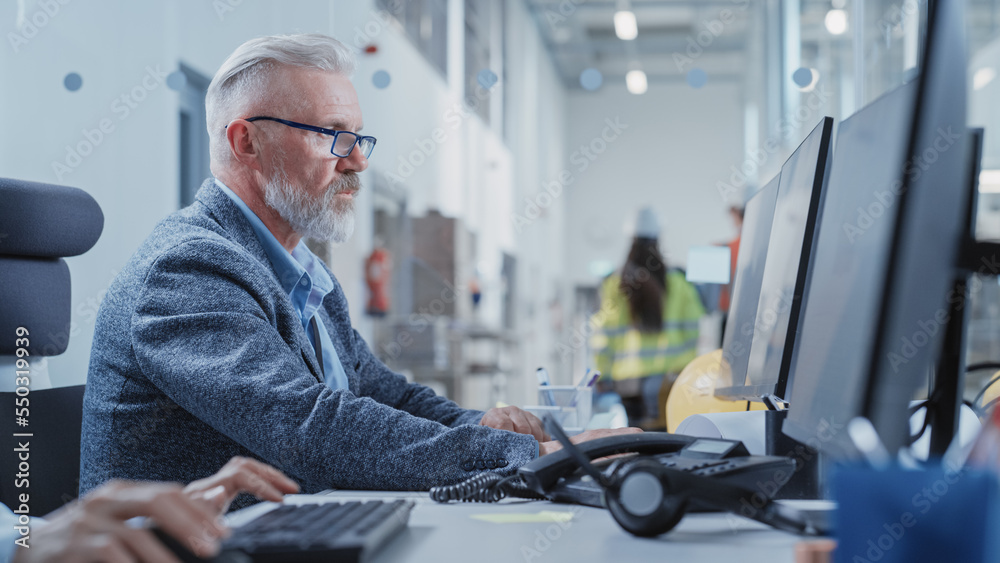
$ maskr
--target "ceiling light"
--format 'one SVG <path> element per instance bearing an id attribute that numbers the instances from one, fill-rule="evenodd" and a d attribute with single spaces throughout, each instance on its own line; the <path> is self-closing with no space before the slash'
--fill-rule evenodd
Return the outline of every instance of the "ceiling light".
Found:
<path id="1" fill-rule="evenodd" d="M 792 78 L 798 89 L 802 92 L 810 92 L 814 90 L 818 82 L 820 76 L 818 71 L 814 68 L 801 67 L 794 72 Z"/>
<path id="2" fill-rule="evenodd" d="M 991 82 L 996 76 L 996 70 L 992 67 L 979 68 L 974 74 L 973 79 L 973 86 L 975 90 L 980 90 Z"/>
<path id="3" fill-rule="evenodd" d="M 829 33 L 833 35 L 841 35 L 847 31 L 848 23 L 847 13 L 841 9 L 832 9 L 825 15 L 825 25 Z"/>
<path id="4" fill-rule="evenodd" d="M 633 40 L 638 36 L 637 23 L 635 14 L 629 10 L 620 10 L 615 12 L 614 19 L 615 32 L 618 38 L 622 40 Z"/>
<path id="5" fill-rule="evenodd" d="M 603 75 L 597 68 L 587 68 L 580 73 L 579 81 L 582 88 L 588 91 L 595 91 L 600 88 L 603 82 Z"/>
<path id="6" fill-rule="evenodd" d="M 646 74 L 641 70 L 630 70 L 626 75 L 626 83 L 628 91 L 633 94 L 638 95 L 644 94 L 647 90 L 648 86 Z"/>

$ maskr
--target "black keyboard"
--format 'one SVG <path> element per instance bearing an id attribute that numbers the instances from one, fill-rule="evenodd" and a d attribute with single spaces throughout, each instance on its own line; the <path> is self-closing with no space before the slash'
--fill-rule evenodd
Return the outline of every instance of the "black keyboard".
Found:
<path id="1" fill-rule="evenodd" d="M 365 561 L 385 543 L 405 528 L 413 505 L 412 501 L 398 501 L 333 502 L 296 505 L 288 504 L 282 505 L 233 530 L 232 536 L 223 543 L 223 552 L 237 551 L 247 554 L 254 563 L 337 562 L 351 563 Z"/>

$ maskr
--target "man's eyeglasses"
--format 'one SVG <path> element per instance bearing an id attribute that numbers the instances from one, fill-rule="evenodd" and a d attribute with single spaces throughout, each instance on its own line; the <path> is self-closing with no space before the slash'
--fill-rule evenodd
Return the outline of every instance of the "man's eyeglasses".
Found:
<path id="1" fill-rule="evenodd" d="M 245 120 L 251 122 L 262 120 L 274 121 L 292 127 L 332 136 L 331 154 L 343 158 L 349 157 L 355 146 L 359 146 L 366 159 L 370 157 L 376 143 L 376 138 L 371 136 L 362 136 L 350 131 L 334 130 L 267 116 L 255 116 Z"/>

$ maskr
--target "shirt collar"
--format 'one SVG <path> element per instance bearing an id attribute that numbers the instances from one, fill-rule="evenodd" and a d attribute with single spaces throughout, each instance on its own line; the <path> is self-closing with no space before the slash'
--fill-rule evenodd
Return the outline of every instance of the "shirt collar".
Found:
<path id="1" fill-rule="evenodd" d="M 298 292 L 303 292 L 301 304 L 311 303 L 317 300 L 308 298 L 314 291 L 321 298 L 334 289 L 333 281 L 319 259 L 307 246 L 304 240 L 300 240 L 291 253 L 284 248 L 256 214 L 248 207 L 244 201 L 222 182 L 215 179 L 220 188 L 237 206 L 249 222 L 271 263 L 282 287 L 293 299 L 293 303 L 299 304 L 294 298 Z M 316 307 L 310 307 L 314 311 Z M 311 311 L 308 317 L 312 316 Z"/>

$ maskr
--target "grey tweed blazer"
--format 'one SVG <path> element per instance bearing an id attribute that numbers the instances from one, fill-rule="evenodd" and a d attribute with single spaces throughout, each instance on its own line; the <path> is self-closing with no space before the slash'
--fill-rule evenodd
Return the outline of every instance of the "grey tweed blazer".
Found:
<path id="1" fill-rule="evenodd" d="M 464 409 L 423 386 L 409 383 L 379 361 L 351 325 L 346 299 L 338 283 L 319 311 L 347 374 L 350 389 L 332 390 L 322 382 L 315 352 L 251 225 L 211 178 L 201 186 L 194 203 L 160 222 L 112 283 L 98 313 L 84 401 L 80 485 L 81 495 L 111 478 L 188 482 L 213 474 L 233 455 L 250 456 L 281 468 L 310 493 L 330 488 L 416 490 L 459 481 L 485 469 L 507 475 L 536 456 L 537 443 L 533 437 L 477 425 L 483 413 Z"/>

